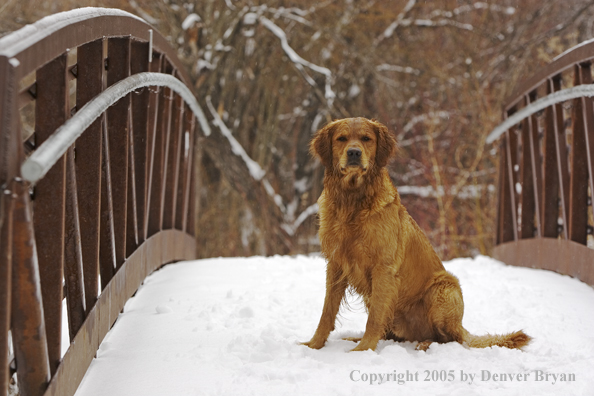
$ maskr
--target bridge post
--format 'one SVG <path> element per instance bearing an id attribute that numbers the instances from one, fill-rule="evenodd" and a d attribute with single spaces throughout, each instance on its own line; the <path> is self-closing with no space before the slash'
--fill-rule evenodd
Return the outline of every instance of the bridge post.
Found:
<path id="1" fill-rule="evenodd" d="M 0 95 L 0 186 L 6 187 L 8 182 L 19 173 L 18 168 L 20 165 L 20 143 L 15 132 L 18 127 L 18 118 L 19 116 L 17 98 L 18 94 L 18 83 L 16 80 L 18 61 L 0 55 L 0 85 L 3 89 L 3 95 Z M 0 215 L 0 221 L 3 219 Z"/>
<path id="2" fill-rule="evenodd" d="M 11 249 L 13 229 L 12 207 L 13 195 L 8 182 L 14 178 L 18 171 L 18 167 L 20 163 L 19 154 L 20 145 L 14 132 L 18 126 L 17 122 L 18 112 L 16 97 L 17 84 L 15 80 L 16 68 L 6 56 L 0 56 L 0 85 L 4 90 L 3 95 L 0 95 L 0 396 L 5 396 L 9 378 L 9 372 L 7 359 L 8 353 L 8 328 L 10 324 L 11 306 L 11 291 L 12 255 Z"/>
<path id="3" fill-rule="evenodd" d="M 11 317 L 13 342 L 17 364 L 17 371 L 20 394 L 24 396 L 39 396 L 43 395 L 50 379 L 50 365 L 44 318 L 44 307 L 42 301 L 39 267 L 33 229 L 33 225 L 28 185 L 21 181 L 14 183 L 17 197 L 14 208 L 12 269 L 12 313 Z"/>
<path id="4" fill-rule="evenodd" d="M 3 357 L 0 361 L 0 396 L 6 396 L 6 391 L 9 381 L 9 370 L 7 358 L 8 356 L 8 341 L 6 337 L 10 328 L 12 273 L 12 247 L 13 231 L 12 227 L 13 223 L 12 215 L 14 199 L 14 194 L 9 190 L 5 190 L 1 192 L 0 201 L 0 215 L 2 218 L 0 221 L 0 357 Z"/>

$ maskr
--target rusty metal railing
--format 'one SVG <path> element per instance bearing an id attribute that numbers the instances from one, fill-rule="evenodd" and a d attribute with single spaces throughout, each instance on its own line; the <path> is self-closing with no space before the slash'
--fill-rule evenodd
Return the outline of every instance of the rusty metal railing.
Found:
<path id="1" fill-rule="evenodd" d="M 504 109 L 504 122 L 488 136 L 488 143 L 499 139 L 500 161 L 496 243 L 493 255 L 509 264 L 546 269 L 573 276 L 594 286 L 594 253 L 592 201 L 594 193 L 594 123 L 592 64 L 594 57 L 594 40 L 577 46 L 567 51 L 517 89 Z"/>
<path id="2" fill-rule="evenodd" d="M 131 14 L 117 10 L 85 8 L 51 16 L 0 39 L 0 269 L 0 396 L 5 395 L 15 366 L 20 395 L 74 395 L 99 345 L 126 302 L 148 274 L 163 264 L 195 257 L 194 226 L 195 163 L 200 152 L 193 151 L 199 133 L 208 134 L 209 127 L 192 93 L 186 72 L 166 40 L 141 19 Z M 63 358 L 61 352 L 61 318 L 67 313 L 70 345 Z M 13 359 L 9 359 L 9 334 L 14 348 Z M 62 312 L 62 301 L 66 302 L 67 312 Z"/>

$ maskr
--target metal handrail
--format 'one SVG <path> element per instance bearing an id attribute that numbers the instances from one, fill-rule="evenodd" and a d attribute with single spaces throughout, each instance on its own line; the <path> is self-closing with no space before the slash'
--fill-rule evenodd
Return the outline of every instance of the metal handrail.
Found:
<path id="1" fill-rule="evenodd" d="M 87 7 L 51 15 L 43 18 L 33 24 L 27 25 L 17 31 L 0 38 L 0 55 L 6 56 L 10 58 L 14 57 L 32 46 L 64 28 L 75 23 L 82 22 L 92 18 L 96 18 L 100 16 L 110 16 L 131 18 L 141 22 L 146 23 L 143 19 L 135 15 L 122 10 L 90 7 Z"/>
<path id="2" fill-rule="evenodd" d="M 99 116 L 120 99 L 129 93 L 143 87 L 152 86 L 164 86 L 170 88 L 181 96 L 196 116 L 206 136 L 210 135 L 211 131 L 207 119 L 193 94 L 181 81 L 168 74 L 144 72 L 131 76 L 111 86 L 85 105 L 71 118 L 51 135 L 21 166 L 22 177 L 33 184 L 43 177 L 47 172 L 66 152 L 75 141 Z"/>
<path id="3" fill-rule="evenodd" d="M 210 127 L 192 91 L 193 86 L 185 67 L 165 38 L 140 18 L 124 11 L 98 8 L 86 8 L 52 15 L 0 39 L 0 185 L 3 190 L 0 196 L 0 358 L 0 396 L 6 394 L 10 371 L 6 361 L 9 330 L 12 334 L 20 393 L 25 396 L 74 395 L 99 345 L 125 304 L 147 275 L 164 264 L 196 257 L 194 222 L 195 217 L 196 163 L 200 158 L 194 151 L 197 134 L 210 134 Z M 20 109 L 34 101 L 34 135 L 23 143 Z M 64 295 L 68 311 L 70 346 L 61 359 L 60 352 Z M 76 103 L 72 103 L 71 81 L 76 80 Z M 34 152 L 25 160 L 27 151 Z"/>
<path id="4" fill-rule="evenodd" d="M 536 89 L 549 79 L 554 78 L 562 73 L 567 71 L 575 65 L 581 63 L 591 61 L 594 57 L 594 40 L 587 40 L 567 50 L 558 56 L 554 58 L 552 62 L 536 72 L 536 73 L 518 85 L 516 89 L 506 99 L 504 107 L 504 111 L 508 111 L 518 104 L 526 94 Z"/>
<path id="5" fill-rule="evenodd" d="M 151 43 L 151 50 L 163 53 L 172 61 L 175 68 L 180 74 L 180 79 L 187 84 L 191 81 L 185 67 L 177 57 L 176 53 L 163 36 L 154 30 L 154 28 L 141 18 L 128 12 L 116 9 L 93 7 L 86 7 L 52 15 L 45 17 L 34 23 L 0 38 L 0 58 L 6 57 L 15 69 L 17 80 L 28 75 L 44 64 L 62 54 L 65 50 L 75 48 L 102 37 L 116 37 L 130 36 Z"/>
<path id="6" fill-rule="evenodd" d="M 502 121 L 488 136 L 487 143 L 499 142 L 499 185 L 494 256 L 508 264 L 546 269 L 573 276 L 594 286 L 594 249 L 589 248 L 594 226 L 589 219 L 594 188 L 594 88 L 592 76 L 592 61 L 594 57 L 594 40 L 589 40 L 566 51 L 518 86 L 503 108 Z M 570 87 L 562 90 L 563 84 Z"/>
<path id="7" fill-rule="evenodd" d="M 594 85 L 581 85 L 555 92 L 538 100 L 523 108 L 517 112 L 511 115 L 489 133 L 486 139 L 486 143 L 489 144 L 493 142 L 503 134 L 507 130 L 532 115 L 550 106 L 570 100 L 582 97 L 590 97 L 594 96 Z"/>

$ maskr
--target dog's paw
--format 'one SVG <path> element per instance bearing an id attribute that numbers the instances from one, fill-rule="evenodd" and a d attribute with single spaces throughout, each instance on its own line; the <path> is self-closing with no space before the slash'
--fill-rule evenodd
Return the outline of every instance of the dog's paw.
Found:
<path id="1" fill-rule="evenodd" d="M 360 342 L 362 338 L 360 337 L 345 337 L 341 339 L 343 340 L 355 342 Z"/>
<path id="2" fill-rule="evenodd" d="M 313 339 L 307 342 L 301 342 L 300 345 L 304 345 L 310 347 L 308 348 L 317 349 L 321 349 L 325 344 L 325 340 L 321 340 Z"/>
<path id="3" fill-rule="evenodd" d="M 415 350 L 424 351 L 426 351 L 432 343 L 432 341 L 422 341 L 424 342 L 419 342 L 415 348 Z"/>
<path id="4" fill-rule="evenodd" d="M 375 351 L 377 344 L 377 342 L 373 343 L 366 342 L 362 341 L 353 349 L 349 352 L 362 351 L 370 350 Z"/>

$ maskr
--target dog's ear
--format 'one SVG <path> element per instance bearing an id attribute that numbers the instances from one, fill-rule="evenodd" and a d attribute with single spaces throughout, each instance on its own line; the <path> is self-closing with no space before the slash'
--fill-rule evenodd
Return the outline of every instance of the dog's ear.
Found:
<path id="1" fill-rule="evenodd" d="M 325 168 L 330 168 L 332 165 L 333 154 L 332 151 L 332 136 L 337 122 L 331 122 L 321 129 L 317 131 L 310 143 L 310 153 L 315 157 L 317 156 L 321 161 Z"/>
<path id="2" fill-rule="evenodd" d="M 386 126 L 374 120 L 372 121 L 376 133 L 377 139 L 376 163 L 378 167 L 385 167 L 390 159 L 396 154 L 397 148 L 396 140 L 395 139 Z"/>

